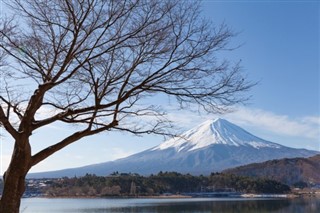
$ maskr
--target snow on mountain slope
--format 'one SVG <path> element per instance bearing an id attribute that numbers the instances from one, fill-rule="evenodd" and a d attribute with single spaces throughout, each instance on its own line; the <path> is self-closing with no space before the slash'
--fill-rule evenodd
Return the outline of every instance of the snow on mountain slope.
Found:
<path id="1" fill-rule="evenodd" d="M 243 129 L 231 123 L 226 120 L 219 118 L 215 120 L 209 120 L 205 122 L 186 132 L 179 137 L 173 138 L 152 149 L 155 150 L 162 150 L 174 147 L 178 152 L 183 151 L 190 151 L 199 149 L 215 144 L 221 144 L 233 146 L 251 146 L 258 149 L 262 147 L 280 148 L 281 145 L 266 141 L 253 135 L 249 133 Z"/>
<path id="2" fill-rule="evenodd" d="M 301 157 L 309 157 L 320 153 L 319 152 L 305 149 L 297 149 L 284 146 L 264 140 L 249 133 L 243 129 L 223 119 L 217 119 L 205 122 L 186 132 L 179 137 L 171 139 L 157 146 L 136 154 L 118 160 L 95 164 L 77 168 L 73 168 L 57 171 L 29 174 L 28 177 L 44 178 L 45 177 L 82 176 L 87 173 L 99 175 L 108 175 L 116 171 L 123 173 L 138 173 L 142 175 L 148 175 L 157 173 L 160 171 L 174 171 L 182 173 L 198 174 L 209 174 L 212 172 L 218 172 L 228 168 L 275 159 Z"/>

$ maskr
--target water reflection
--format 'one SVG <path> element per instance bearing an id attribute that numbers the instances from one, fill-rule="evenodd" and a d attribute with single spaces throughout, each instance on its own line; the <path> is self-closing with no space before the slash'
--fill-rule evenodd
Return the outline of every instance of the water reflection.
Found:
<path id="1" fill-rule="evenodd" d="M 198 213 L 221 212 L 227 213 L 242 212 L 251 213 L 261 212 L 259 213 L 268 212 L 304 212 L 304 207 L 300 208 L 289 208 L 295 206 L 288 200 L 252 200 L 250 201 L 207 201 L 203 202 L 177 203 L 151 203 L 146 205 L 140 206 L 121 207 L 111 208 L 109 210 L 103 209 L 95 209 L 94 213 L 95 212 L 113 212 L 124 213 L 122 212 L 135 213 L 143 212 L 150 213 L 166 213 L 171 212 Z M 90 212 L 88 211 L 82 211 L 85 212 Z"/>
<path id="2" fill-rule="evenodd" d="M 53 212 L 65 212 L 72 213 L 74 212 L 89 213 L 166 213 L 170 212 L 175 213 L 177 212 L 182 213 L 233 213 L 239 212 L 252 213 L 260 212 L 258 213 L 285 213 L 289 212 L 300 213 L 318 213 L 320 208 L 320 199 L 311 198 L 309 199 L 250 199 L 196 199 L 126 199 L 33 199 L 35 200 L 29 199 L 23 200 L 22 205 L 26 207 L 23 212 L 28 213 L 44 212 L 48 213 Z"/>

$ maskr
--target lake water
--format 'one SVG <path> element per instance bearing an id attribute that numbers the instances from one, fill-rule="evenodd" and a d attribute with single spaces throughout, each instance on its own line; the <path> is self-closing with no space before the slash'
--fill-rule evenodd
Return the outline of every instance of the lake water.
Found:
<path id="1" fill-rule="evenodd" d="M 259 199 L 237 198 L 232 199 L 220 198 L 194 198 L 172 199 L 89 199 L 58 199 L 36 198 L 28 198 L 26 199 L 22 199 L 21 208 L 21 213 L 55 213 L 59 212 L 68 213 L 141 213 L 174 213 L 178 212 L 183 213 L 242 213 L 262 213 L 266 212 L 270 213 L 319 213 L 320 205 L 320 199 L 313 198 L 297 199 Z"/>

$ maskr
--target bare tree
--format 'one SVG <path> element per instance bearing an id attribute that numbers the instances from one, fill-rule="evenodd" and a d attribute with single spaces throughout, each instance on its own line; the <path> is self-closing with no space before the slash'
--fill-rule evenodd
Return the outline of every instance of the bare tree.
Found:
<path id="1" fill-rule="evenodd" d="M 4 82 L 1 88 L 0 124 L 14 139 L 14 148 L 10 164 L 4 176 L 4 189 L 0 204 L 0 212 L 19 212 L 20 199 L 25 189 L 25 176 L 31 168 L 51 155 L 82 138 L 105 131 L 115 130 L 126 131 L 135 134 L 151 133 L 166 134 L 166 121 L 162 111 L 152 104 L 142 103 L 147 97 L 162 93 L 176 98 L 180 108 L 195 104 L 210 112 L 223 112 L 230 106 L 247 100 L 243 93 L 253 85 L 242 77 L 241 70 L 238 64 L 231 67 L 227 61 L 218 60 L 217 55 L 221 50 L 226 50 L 229 41 L 234 35 L 225 25 L 215 26 L 200 17 L 200 3 L 191 1 L 167 0 L 127 0 L 123 1 L 107 0 L 12 0 L 7 2 L 10 14 L 14 14 L 12 19 L 2 20 L 0 24 L 0 50 L 8 56 L 2 57 Z M 55 122 L 77 125 L 78 129 L 62 140 L 36 153 L 32 153 L 30 141 L 33 133 Z M 51 113 L 41 114 L 42 109 L 50 110 Z"/>

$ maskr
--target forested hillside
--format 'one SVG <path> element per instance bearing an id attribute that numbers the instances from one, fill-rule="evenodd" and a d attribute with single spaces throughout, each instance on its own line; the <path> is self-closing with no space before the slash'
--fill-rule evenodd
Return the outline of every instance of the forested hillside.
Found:
<path id="1" fill-rule="evenodd" d="M 223 171 L 225 173 L 245 176 L 265 178 L 276 180 L 289 185 L 300 187 L 310 187 L 320 185 L 320 155 L 318 155 L 308 158 L 297 158 L 274 160 L 268 161 L 261 163 L 250 164 L 245 166 L 241 166 L 236 168 Z"/>
<path id="2" fill-rule="evenodd" d="M 199 176 L 185 175 L 174 172 L 161 172 L 156 175 L 152 175 L 148 177 L 141 176 L 137 174 L 122 174 L 114 173 L 106 178 L 88 174 L 82 177 L 55 179 L 49 187 L 45 188 L 45 193 L 49 196 L 137 196 L 135 195 L 144 196 L 158 195 L 166 193 L 177 194 L 195 192 L 230 191 L 234 191 L 246 193 L 285 193 L 290 191 L 289 187 L 276 181 L 238 176 L 230 174 L 213 173 L 209 176 Z"/>

